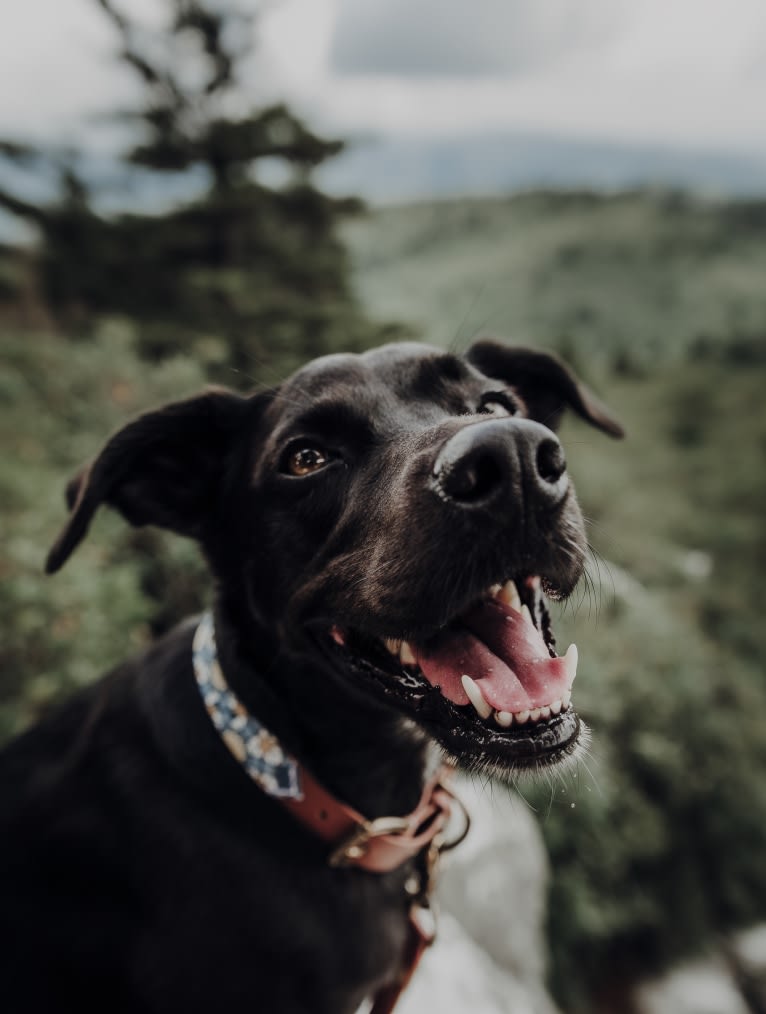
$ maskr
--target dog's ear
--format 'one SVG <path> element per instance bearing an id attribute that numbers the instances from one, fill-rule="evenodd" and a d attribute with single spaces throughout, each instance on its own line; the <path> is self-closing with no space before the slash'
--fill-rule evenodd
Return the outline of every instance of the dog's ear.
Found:
<path id="1" fill-rule="evenodd" d="M 76 475 L 67 485 L 66 496 L 71 515 L 47 557 L 46 572 L 53 573 L 61 567 L 84 537 L 95 512 L 103 502 L 115 508 L 133 525 L 155 524 L 192 537 L 199 536 L 223 475 L 224 464 L 236 430 L 245 420 L 252 400 L 222 389 L 213 389 L 191 399 L 170 404 L 139 417 L 119 431 L 109 440 L 94 462 Z"/>
<path id="2" fill-rule="evenodd" d="M 553 429 L 557 427 L 564 409 L 569 407 L 589 423 L 614 437 L 624 437 L 624 430 L 608 409 L 586 385 L 582 383 L 560 359 L 551 353 L 528 348 L 507 346 L 492 340 L 482 340 L 473 344 L 466 353 L 466 359 L 488 377 L 501 380 L 517 390 L 527 406 L 530 417 Z"/>

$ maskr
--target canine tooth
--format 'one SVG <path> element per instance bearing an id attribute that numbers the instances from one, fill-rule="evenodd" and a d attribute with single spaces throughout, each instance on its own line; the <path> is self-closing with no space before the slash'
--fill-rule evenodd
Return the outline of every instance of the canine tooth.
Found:
<path id="1" fill-rule="evenodd" d="M 402 643 L 400 640 L 385 638 L 384 643 L 388 651 L 393 655 L 398 657 L 399 655 Z"/>
<path id="2" fill-rule="evenodd" d="M 529 712 L 529 719 L 534 722 L 538 721 L 541 716 L 541 709 L 537 708 L 533 709 Z"/>
<path id="3" fill-rule="evenodd" d="M 513 714 L 507 711 L 495 711 L 495 719 L 498 725 L 507 728 L 511 726 L 513 722 Z"/>
<path id="4" fill-rule="evenodd" d="M 559 715 L 562 709 L 562 700 L 555 700 L 550 706 L 550 710 L 551 714 L 555 716 Z"/>
<path id="5" fill-rule="evenodd" d="M 566 670 L 569 682 L 570 689 L 576 677 L 578 661 L 578 651 L 576 646 L 573 642 L 569 647 L 564 657 Z"/>
<path id="6" fill-rule="evenodd" d="M 497 597 L 500 601 L 516 610 L 521 610 L 521 600 L 515 583 L 510 579 L 502 587 Z"/>
<path id="7" fill-rule="evenodd" d="M 529 623 L 533 624 L 532 616 L 528 607 L 526 604 L 523 604 L 520 610 L 523 616 Z"/>
<path id="8" fill-rule="evenodd" d="M 400 661 L 405 665 L 412 665 L 416 664 L 416 658 L 408 642 L 402 640 L 399 653 Z"/>
<path id="9" fill-rule="evenodd" d="M 463 687 L 471 703 L 482 719 L 486 719 L 492 714 L 492 708 L 486 701 L 478 684 L 469 676 L 464 674 L 461 678 Z"/>
<path id="10" fill-rule="evenodd" d="M 569 706 L 571 701 L 571 691 L 567 690 L 562 696 L 562 710 L 566 710 Z"/>
<path id="11" fill-rule="evenodd" d="M 529 710 L 525 710 L 514 713 L 514 719 L 516 723 L 522 725 L 526 723 L 529 719 L 531 714 Z"/>
<path id="12" fill-rule="evenodd" d="M 500 583 L 490 586 L 489 593 L 492 598 L 499 598 L 503 587 Z"/>

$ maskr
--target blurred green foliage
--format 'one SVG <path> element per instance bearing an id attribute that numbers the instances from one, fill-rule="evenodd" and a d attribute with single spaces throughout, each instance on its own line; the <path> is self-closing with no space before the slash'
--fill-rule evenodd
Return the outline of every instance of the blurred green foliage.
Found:
<path id="1" fill-rule="evenodd" d="M 64 489 L 67 479 L 98 450 L 104 439 L 130 416 L 140 410 L 198 390 L 205 382 L 204 370 L 189 357 L 174 357 L 151 369 L 137 357 L 132 329 L 114 325 L 104 326 L 88 341 L 71 342 L 62 338 L 3 332 L 0 365 L 0 501 L 3 505 L 3 523 L 0 532 L 0 612 L 3 618 L 0 645 L 0 737 L 17 731 L 76 686 L 89 682 L 147 641 L 152 634 L 202 604 L 206 582 L 203 565 L 193 545 L 147 530 L 131 530 L 106 513 L 94 522 L 94 534 L 79 551 L 77 562 L 54 580 L 44 580 L 41 569 L 47 549 L 66 516 Z"/>
<path id="2" fill-rule="evenodd" d="M 703 947 L 725 931 L 766 917 L 766 701 L 766 631 L 760 613 L 766 546 L 766 505 L 764 369 L 717 362 L 692 362 L 656 372 L 649 380 L 619 379 L 610 384 L 610 400 L 619 407 L 630 436 L 625 445 L 605 447 L 570 423 L 564 440 L 591 527 L 590 586 L 564 607 L 556 625 L 563 646 L 575 639 L 581 651 L 576 703 L 594 732 L 591 753 L 570 773 L 526 794 L 538 811 L 551 858 L 552 885 L 549 914 L 555 990 L 567 1010 L 593 1011 L 595 996 L 613 996 L 639 976 Z M 686 433 L 692 424 L 696 435 L 691 444 Z"/>

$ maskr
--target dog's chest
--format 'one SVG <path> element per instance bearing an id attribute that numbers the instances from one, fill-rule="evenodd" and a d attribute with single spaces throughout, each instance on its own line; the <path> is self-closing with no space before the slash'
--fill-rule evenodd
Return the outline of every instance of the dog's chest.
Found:
<path id="1" fill-rule="evenodd" d="M 224 846 L 216 831 L 199 832 L 195 848 L 188 853 L 185 862 L 161 873 L 165 880 L 164 895 L 152 892 L 160 902 L 150 929 L 142 934 L 136 953 L 139 979 L 152 985 L 150 1002 L 162 1006 L 171 996 L 188 1011 L 222 1009 L 230 1003 L 262 1005 L 265 1010 L 338 1014 L 355 1011 L 361 1001 L 398 972 L 408 933 L 407 902 L 399 874 L 379 878 L 357 870 L 337 871 L 287 855 L 282 858 L 264 850 L 256 855 L 243 844 L 239 849 L 228 836 Z"/>

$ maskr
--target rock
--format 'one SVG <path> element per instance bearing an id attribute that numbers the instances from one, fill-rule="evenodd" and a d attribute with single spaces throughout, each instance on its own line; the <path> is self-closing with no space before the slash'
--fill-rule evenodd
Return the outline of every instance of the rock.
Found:
<path id="1" fill-rule="evenodd" d="M 432 1010 L 442 1014 L 558 1014 L 544 987 L 546 948 L 543 930 L 548 872 L 547 857 L 537 824 L 523 801 L 506 786 L 461 777 L 454 787 L 471 814 L 471 832 L 455 852 L 445 854 L 437 889 L 438 935 L 435 944 L 427 951 L 411 983 L 396 1009 L 396 1014 L 422 1014 Z"/>
<path id="2" fill-rule="evenodd" d="M 734 935 L 730 943 L 729 954 L 743 993 L 749 1000 L 753 1010 L 766 1010 L 766 923 Z"/>
<path id="3" fill-rule="evenodd" d="M 510 974 L 514 982 L 521 986 L 528 998 L 528 1009 L 536 1014 L 552 1014 L 556 1009 L 545 990 L 544 979 L 547 952 L 544 931 L 548 869 L 547 856 L 537 823 L 522 799 L 504 785 L 462 777 L 455 785 L 471 816 L 471 829 L 467 838 L 454 852 L 446 855 L 437 895 L 440 905 L 455 918 L 466 935 L 484 951 L 498 969 Z"/>
<path id="4" fill-rule="evenodd" d="M 510 973 L 500 968 L 468 935 L 453 916 L 446 912 L 441 914 L 438 941 L 425 955 L 410 985 L 396 1009 L 396 1014 L 422 1014 L 431 1011 L 443 1014 L 538 1014 L 539 1008 L 522 983 L 518 982 Z"/>
<path id="5" fill-rule="evenodd" d="M 742 996 L 726 961 L 721 957 L 716 956 L 708 959 L 692 962 L 679 966 L 660 978 L 646 982 L 638 987 L 635 993 L 635 1014 L 749 1014 L 749 1009 Z"/>

